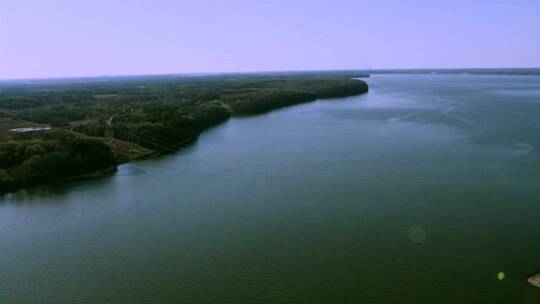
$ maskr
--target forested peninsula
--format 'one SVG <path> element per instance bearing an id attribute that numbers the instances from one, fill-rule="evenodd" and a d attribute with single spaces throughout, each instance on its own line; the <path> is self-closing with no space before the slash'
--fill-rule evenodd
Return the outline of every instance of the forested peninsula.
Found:
<path id="1" fill-rule="evenodd" d="M 0 192 L 7 192 L 23 187 L 84 175 L 102 170 L 143 157 L 175 151 L 195 141 L 201 132 L 236 115 L 247 115 L 263 113 L 279 108 L 323 98 L 344 97 L 368 92 L 368 86 L 364 81 L 352 78 L 368 77 L 362 73 L 347 72 L 316 72 L 198 75 L 143 76 L 67 79 L 55 79 L 36 81 L 6 81 L 0 83 Z"/>

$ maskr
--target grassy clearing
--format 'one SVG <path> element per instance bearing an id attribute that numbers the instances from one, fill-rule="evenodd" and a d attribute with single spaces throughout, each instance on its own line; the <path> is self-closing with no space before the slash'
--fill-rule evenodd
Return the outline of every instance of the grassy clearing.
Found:
<path id="1" fill-rule="evenodd" d="M 119 163 L 124 163 L 128 162 L 148 156 L 156 152 L 136 144 L 116 139 L 112 139 L 110 143 L 108 138 L 100 137 L 98 139 L 110 147 L 117 159 Z"/>

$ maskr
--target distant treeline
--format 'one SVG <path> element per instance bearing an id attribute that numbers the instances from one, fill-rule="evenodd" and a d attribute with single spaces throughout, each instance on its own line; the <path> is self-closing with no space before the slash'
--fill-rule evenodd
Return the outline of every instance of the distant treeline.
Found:
<path id="1" fill-rule="evenodd" d="M 363 81 L 349 78 L 362 75 L 347 72 L 325 72 L 321 74 L 307 73 L 237 74 L 198 76 L 175 76 L 98 79 L 68 83 L 54 81 L 24 85 L 18 84 L 2 86 L 0 92 L 0 115 L 15 121 L 25 121 L 54 127 L 53 131 L 22 134 L 2 133 L 5 140 L 0 146 L 0 187 L 9 188 L 15 185 L 32 184 L 90 172 L 111 166 L 119 159 L 130 159 L 130 157 L 118 157 L 113 141 L 118 140 L 136 144 L 156 152 L 173 151 L 194 141 L 202 131 L 225 120 L 234 115 L 256 114 L 321 98 L 348 96 L 368 92 L 368 85 Z"/>
<path id="2" fill-rule="evenodd" d="M 451 69 L 390 69 L 370 70 L 369 72 L 372 74 L 462 74 L 501 75 L 540 75 L 540 68 L 453 68 Z"/>

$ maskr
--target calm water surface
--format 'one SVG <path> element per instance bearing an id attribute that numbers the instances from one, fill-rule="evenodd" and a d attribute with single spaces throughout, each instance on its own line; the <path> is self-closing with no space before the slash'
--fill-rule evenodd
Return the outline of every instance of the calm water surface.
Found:
<path id="1" fill-rule="evenodd" d="M 524 279 L 540 270 L 540 76 L 440 75 L 376 75 L 369 79 L 370 93 L 356 97 L 322 100 L 248 118 L 233 119 L 204 133 L 195 145 L 174 155 L 121 166 L 117 174 L 105 178 L 26 190 L 0 197 L 0 303 L 540 303 L 540 290 L 529 286 Z M 498 272 L 505 272 L 504 280 L 497 280 Z"/>

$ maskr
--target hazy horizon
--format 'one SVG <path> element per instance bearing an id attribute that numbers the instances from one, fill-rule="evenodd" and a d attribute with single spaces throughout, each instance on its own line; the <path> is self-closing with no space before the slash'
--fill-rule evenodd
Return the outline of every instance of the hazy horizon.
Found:
<path id="1" fill-rule="evenodd" d="M 327 72 L 340 71 L 363 72 L 370 74 L 380 74 L 384 71 L 420 71 L 427 70 L 432 71 L 453 70 L 457 71 L 466 70 L 540 70 L 540 66 L 534 66 L 532 67 L 488 67 L 484 68 L 470 67 L 442 68 L 392 68 L 378 69 L 374 68 L 369 70 L 365 69 L 321 69 L 311 70 L 307 69 L 303 70 L 266 70 L 254 71 L 250 70 L 242 71 L 229 71 L 223 72 L 219 71 L 211 72 L 183 72 L 159 73 L 121 74 L 88 75 L 80 75 L 72 76 L 68 75 L 64 76 L 26 77 L 8 78 L 0 78 L 0 81 L 21 81 L 67 79 L 106 78 L 137 77 L 182 76 L 211 75 L 240 74 L 253 74 L 276 73 L 291 73 L 314 72 Z"/>
<path id="2" fill-rule="evenodd" d="M 436 3 L 428 1 L 300 1 L 292 3 L 285 1 L 169 1 L 75 1 L 59 0 L 37 1 L 0 0 L 0 80 L 21 79 L 184 74 L 200 74 L 325 70 L 514 68 L 540 68 L 540 1 L 534 0 Z"/>

